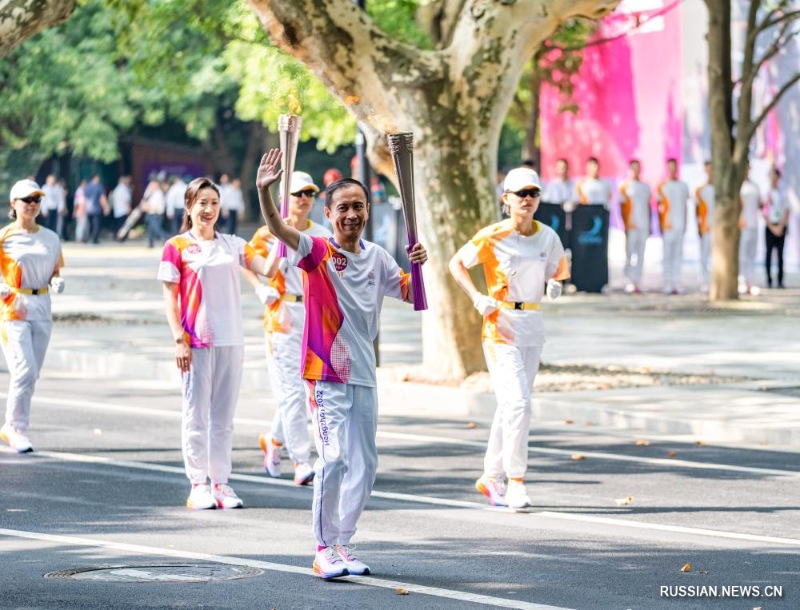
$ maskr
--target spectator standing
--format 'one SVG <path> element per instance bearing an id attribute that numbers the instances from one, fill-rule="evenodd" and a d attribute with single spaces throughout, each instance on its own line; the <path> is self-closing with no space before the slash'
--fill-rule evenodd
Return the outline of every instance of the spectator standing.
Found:
<path id="1" fill-rule="evenodd" d="M 755 261 L 757 253 L 758 233 L 758 228 L 760 212 L 763 206 L 759 187 L 749 177 L 750 168 L 748 163 L 744 180 L 740 191 L 741 211 L 739 224 L 740 230 L 739 272 L 740 270 L 739 287 L 740 292 L 757 296 L 759 289 L 754 285 Z"/>
<path id="2" fill-rule="evenodd" d="M 45 226 L 60 235 L 59 224 L 63 224 L 63 220 L 59 222 L 66 213 L 66 194 L 63 188 L 57 181 L 55 175 L 51 174 L 47 176 L 45 184 L 42 188 L 44 194 L 44 198 L 42 204 L 42 210 L 45 217 Z"/>
<path id="3" fill-rule="evenodd" d="M 160 182 L 156 179 L 151 179 L 146 189 L 141 203 L 142 209 L 146 214 L 145 219 L 146 230 L 149 248 L 153 248 L 157 239 L 160 242 L 168 238 L 164 230 L 163 224 L 165 209 L 165 197 Z"/>
<path id="4" fill-rule="evenodd" d="M 169 227 L 169 234 L 176 235 L 180 232 L 184 211 L 184 199 L 187 188 L 187 183 L 179 176 L 174 176 L 170 186 L 166 194 L 166 215 Z"/>
<path id="5" fill-rule="evenodd" d="M 598 159 L 594 157 L 590 157 L 586 163 L 586 176 L 582 178 L 576 183 L 573 195 L 573 201 L 580 204 L 589 205 L 601 205 L 608 209 L 611 196 L 611 190 L 608 184 L 599 177 L 599 163 Z"/>
<path id="6" fill-rule="evenodd" d="M 87 180 L 81 180 L 75 192 L 73 202 L 73 215 L 76 221 L 76 228 L 75 237 L 76 241 L 83 243 L 87 243 L 89 234 L 88 218 L 85 192 L 87 185 Z"/>
<path id="7" fill-rule="evenodd" d="M 89 228 L 89 241 L 94 244 L 99 243 L 102 226 L 102 219 L 104 214 L 108 214 L 109 209 L 104 187 L 99 174 L 95 174 L 86 186 L 84 190 L 84 196 Z"/>
<path id="8" fill-rule="evenodd" d="M 117 185 L 111 194 L 111 204 L 114 221 L 114 232 L 115 236 L 122 227 L 131 211 L 132 195 L 130 185 L 132 179 L 128 176 L 121 176 Z"/>
<path id="9" fill-rule="evenodd" d="M 555 162 L 555 172 L 556 178 L 547 184 L 546 184 L 541 198 L 542 202 L 560 205 L 565 208 L 569 207 L 567 204 L 571 201 L 575 190 L 575 184 L 569 177 L 569 166 L 566 159 L 560 158 Z M 502 183 L 500 186 L 502 195 Z"/>
<path id="10" fill-rule="evenodd" d="M 661 183 L 657 190 L 657 207 L 661 232 L 663 237 L 663 289 L 665 294 L 678 294 L 682 291 L 681 282 L 681 272 L 683 253 L 683 246 L 686 227 L 687 207 L 689 196 L 689 186 L 678 178 L 678 164 L 676 159 L 670 158 L 666 162 L 668 178 Z"/>
<path id="11" fill-rule="evenodd" d="M 777 260 L 777 288 L 784 289 L 784 260 L 783 256 L 786 232 L 789 218 L 789 210 L 788 199 L 780 184 L 781 172 L 776 168 L 772 168 L 770 175 L 770 188 L 766 197 L 763 213 L 767 223 L 765 231 L 766 249 L 765 264 L 768 288 L 773 287 L 772 272 L 772 252 L 776 250 Z"/>
<path id="12" fill-rule="evenodd" d="M 651 189 L 647 184 L 640 180 L 641 168 L 640 162 L 635 159 L 629 162 L 630 171 L 629 178 L 621 183 L 619 190 L 621 197 L 621 213 L 625 227 L 626 239 L 626 255 L 625 274 L 627 281 L 625 288 L 626 293 L 641 293 L 643 267 L 646 243 L 650 233 L 651 215 Z"/>
<path id="13" fill-rule="evenodd" d="M 712 174 L 712 162 L 708 160 L 705 164 L 707 179 L 705 184 L 696 189 L 696 213 L 700 243 L 700 262 L 702 278 L 701 290 L 704 292 L 708 290 L 710 278 L 710 270 L 712 251 L 712 234 L 714 222 L 715 200 L 715 193 Z"/>

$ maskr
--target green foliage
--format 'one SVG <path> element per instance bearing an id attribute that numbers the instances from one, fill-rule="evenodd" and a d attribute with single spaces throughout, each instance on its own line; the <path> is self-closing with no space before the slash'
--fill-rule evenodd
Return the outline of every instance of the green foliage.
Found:
<path id="1" fill-rule="evenodd" d="M 110 16 L 94 4 L 78 10 L 66 24 L 47 30 L 16 49 L 0 63 L 0 89 L 4 102 L 0 107 L 0 146 L 6 151 L 33 146 L 44 154 L 64 152 L 68 149 L 108 162 L 117 156 L 117 133 L 132 126 L 138 114 L 137 105 L 128 99 L 127 92 L 132 83 L 130 76 L 117 65 Z"/>
<path id="2" fill-rule="evenodd" d="M 254 16 L 246 14 L 238 22 L 238 38 L 228 44 L 223 55 L 227 75 L 239 84 L 238 99 L 235 106 L 237 114 L 241 119 L 259 121 L 275 132 L 279 115 L 287 113 L 301 114 L 303 118 L 302 139 L 316 138 L 318 147 L 332 153 L 340 144 L 352 142 L 355 132 L 355 122 L 342 105 L 304 65 L 279 51 L 266 40 Z"/>

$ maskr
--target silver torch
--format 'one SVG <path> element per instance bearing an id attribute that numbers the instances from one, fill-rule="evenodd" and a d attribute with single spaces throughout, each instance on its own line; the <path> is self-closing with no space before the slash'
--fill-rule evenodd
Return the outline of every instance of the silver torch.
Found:
<path id="1" fill-rule="evenodd" d="M 294 169 L 302 120 L 300 116 L 289 114 L 279 115 L 278 126 L 280 142 L 280 147 L 282 154 L 281 161 L 283 173 L 281 200 L 281 219 L 286 219 L 289 214 L 289 206 L 291 177 Z M 286 245 L 282 242 L 278 243 L 278 256 L 284 258 L 287 254 Z"/>
<path id="2" fill-rule="evenodd" d="M 409 250 L 418 242 L 418 238 L 415 208 L 415 196 L 413 162 L 413 134 L 408 132 L 387 135 L 388 146 L 395 168 L 406 226 Z M 417 312 L 428 308 L 420 264 L 411 263 L 411 276 L 414 298 L 414 308 Z"/>

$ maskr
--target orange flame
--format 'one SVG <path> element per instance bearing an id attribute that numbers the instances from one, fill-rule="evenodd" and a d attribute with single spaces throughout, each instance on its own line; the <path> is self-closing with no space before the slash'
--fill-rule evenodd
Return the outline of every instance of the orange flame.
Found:
<path id="1" fill-rule="evenodd" d="M 300 102 L 298 98 L 295 94 L 294 86 L 291 92 L 287 96 L 287 108 L 288 114 L 300 115 L 302 111 L 302 107 Z"/>

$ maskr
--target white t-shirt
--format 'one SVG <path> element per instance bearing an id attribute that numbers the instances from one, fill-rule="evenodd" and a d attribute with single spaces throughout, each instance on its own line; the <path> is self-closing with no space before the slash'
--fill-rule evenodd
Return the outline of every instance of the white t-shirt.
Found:
<path id="1" fill-rule="evenodd" d="M 686 230 L 687 207 L 688 200 L 690 195 L 688 186 L 685 182 L 678 180 L 666 180 L 660 184 L 657 190 L 658 205 L 661 227 L 663 231 L 672 230 L 682 234 Z"/>
<path id="2" fill-rule="evenodd" d="M 239 237 L 217 233 L 213 241 L 198 240 L 190 230 L 165 242 L 157 278 L 162 282 L 179 283 L 179 307 L 183 329 L 189 335 L 191 348 L 200 348 L 243 345 L 243 327 L 240 300 L 240 267 L 250 268 L 255 253 L 250 245 Z"/>
<path id="3" fill-rule="evenodd" d="M 166 202 L 165 206 L 167 214 L 171 217 L 176 214 L 182 214 L 185 204 L 185 195 L 188 185 L 181 180 L 179 180 L 171 185 L 168 190 L 166 196 Z"/>
<path id="4" fill-rule="evenodd" d="M 744 222 L 744 228 L 751 229 L 757 229 L 761 198 L 760 191 L 757 185 L 752 180 L 745 180 L 742 185 L 740 192 L 742 204 L 742 218 Z"/>
<path id="5" fill-rule="evenodd" d="M 608 206 L 611 195 L 611 190 L 608 184 L 604 181 L 600 179 L 583 178 L 576 184 L 573 196 L 573 200 L 583 204 Z"/>
<path id="6" fill-rule="evenodd" d="M 622 217 L 625 223 L 626 230 L 643 230 L 649 233 L 650 225 L 650 211 L 651 189 L 647 184 L 641 181 L 629 179 L 625 181 L 620 185 L 619 190 L 622 197 L 621 206 Z"/>
<path id="7" fill-rule="evenodd" d="M 546 281 L 551 278 L 561 280 L 570 277 L 569 268 L 560 239 L 550 227 L 535 220 L 536 231 L 531 236 L 524 236 L 514 229 L 510 218 L 482 229 L 466 244 L 459 250 L 460 259 L 467 268 L 483 265 L 489 296 L 500 301 L 530 303 L 539 303 L 543 297 Z M 545 341 L 544 325 L 540 311 L 500 308 L 483 318 L 482 341 L 486 343 L 496 343 L 524 346 L 542 345 Z"/>
<path id="8" fill-rule="evenodd" d="M 42 207 L 49 212 L 56 211 L 60 213 L 66 209 L 66 194 L 63 188 L 60 184 L 57 183 L 52 185 L 46 184 L 41 188 L 44 193 L 44 199 L 42 203 Z"/>
<path id="9" fill-rule="evenodd" d="M 572 200 L 573 194 L 576 189 L 572 180 L 556 180 L 546 185 L 542 194 L 541 201 L 546 203 L 550 203 L 562 205 L 567 202 Z"/>
<path id="10" fill-rule="evenodd" d="M 51 277 L 63 264 L 60 241 L 56 233 L 42 226 L 32 233 L 23 232 L 12 223 L 0 231 L 0 268 L 3 278 L 3 282 L 12 288 L 37 289 L 48 288 Z M 0 320 L 6 321 L 27 320 L 52 320 L 49 289 L 45 294 L 26 294 L 14 292 L 0 302 Z"/>
<path id="11" fill-rule="evenodd" d="M 130 189 L 127 185 L 122 184 L 118 184 L 113 191 L 111 196 L 112 202 L 113 216 L 116 218 L 120 218 L 129 214 L 131 210 L 131 205 L 132 197 Z"/>
<path id="12" fill-rule="evenodd" d="M 313 237 L 301 234 L 297 252 L 289 251 L 288 261 L 305 271 L 304 296 L 306 315 L 302 360 L 303 378 L 376 387 L 376 366 L 373 342 L 378 333 L 379 319 L 384 295 L 402 300 L 407 297 L 409 275 L 403 272 L 388 252 L 376 244 L 362 240 L 360 253 L 356 254 L 341 250 L 332 238 Z"/>
<path id="13" fill-rule="evenodd" d="M 768 222 L 772 224 L 779 224 L 782 220 L 788 208 L 788 199 L 780 189 L 769 189 L 765 204 L 764 215 Z"/>

